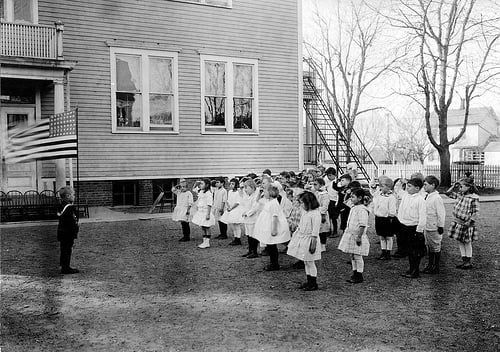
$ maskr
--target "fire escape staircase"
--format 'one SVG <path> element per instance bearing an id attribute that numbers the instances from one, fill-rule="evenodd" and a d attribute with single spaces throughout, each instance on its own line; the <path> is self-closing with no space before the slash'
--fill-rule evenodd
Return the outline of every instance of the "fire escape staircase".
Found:
<path id="1" fill-rule="evenodd" d="M 348 142 L 347 134 L 340 123 L 336 120 L 335 115 L 330 107 L 322 97 L 312 77 L 304 72 L 303 80 L 304 98 L 304 109 L 307 117 L 313 126 L 322 145 L 325 149 L 338 170 L 339 175 L 345 172 L 345 169 L 348 163 L 355 163 L 358 171 L 358 176 L 357 180 L 364 180 L 368 182 L 371 178 L 363 164 L 373 164 L 376 171 L 377 166 L 367 149 L 353 128 L 351 127 L 350 141 Z"/>

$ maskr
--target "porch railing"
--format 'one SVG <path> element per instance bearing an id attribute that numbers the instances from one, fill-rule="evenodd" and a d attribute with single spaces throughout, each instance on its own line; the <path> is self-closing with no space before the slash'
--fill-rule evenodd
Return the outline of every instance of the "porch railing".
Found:
<path id="1" fill-rule="evenodd" d="M 62 59 L 62 39 L 63 27 L 62 23 L 57 23 L 53 26 L 12 23 L 1 23 L 0 38 L 0 55 L 4 56 L 13 57 L 39 58 L 44 59 Z"/>

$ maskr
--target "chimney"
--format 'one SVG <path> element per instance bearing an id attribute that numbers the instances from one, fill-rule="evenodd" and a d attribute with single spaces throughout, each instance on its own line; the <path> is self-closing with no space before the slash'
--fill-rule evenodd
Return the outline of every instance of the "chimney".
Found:
<path id="1" fill-rule="evenodd" d="M 461 98 L 460 109 L 461 110 L 465 110 L 465 99 L 463 98 Z"/>

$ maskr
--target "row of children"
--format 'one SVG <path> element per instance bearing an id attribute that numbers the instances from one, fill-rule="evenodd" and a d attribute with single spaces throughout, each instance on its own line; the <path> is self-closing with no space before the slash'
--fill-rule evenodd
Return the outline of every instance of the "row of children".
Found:
<path id="1" fill-rule="evenodd" d="M 427 273 L 438 273 L 445 214 L 443 202 L 437 191 L 439 180 L 432 176 L 415 175 L 409 180 L 398 180 L 395 185 L 388 177 L 380 177 L 378 186 L 373 185 L 370 193 L 348 174 L 342 175 L 337 181 L 335 168 L 328 168 L 322 174 L 316 170 L 299 175 L 284 171 L 273 180 L 268 169 L 259 177 L 251 173 L 241 180 L 234 178 L 229 181 L 229 192 L 225 191 L 223 178 L 212 183 L 208 178 L 197 182 L 193 190 L 199 196 L 196 205 L 184 179 L 173 191 L 177 196 L 177 204 L 172 219 L 181 222 L 183 233 L 182 241 L 190 241 L 189 219 L 192 206 L 197 207 L 191 221 L 200 226 L 203 232 L 203 241 L 198 248 L 210 248 L 210 228 L 218 222 L 221 233 L 217 238 L 227 238 L 227 225 L 232 230 L 234 238 L 230 245 L 241 245 L 241 228 L 243 224 L 248 240 L 248 252 L 243 256 L 256 259 L 258 245 L 266 246 L 271 262 L 264 270 L 279 270 L 278 251 L 277 244 L 289 242 L 287 253 L 300 260 L 294 267 L 305 266 L 307 281 L 301 288 L 311 290 L 317 289 L 317 271 L 314 261 L 321 259 L 321 252 L 326 250 L 326 238 L 342 235 L 338 248 L 351 255 L 353 273 L 348 282 L 359 283 L 363 281 L 364 262 L 362 257 L 368 255 L 370 245 L 367 235 L 369 213 L 374 211 L 376 232 L 380 239 L 382 253 L 378 259 L 389 260 L 395 234 L 398 247 L 396 257 L 408 256 L 410 267 L 404 276 L 415 278 L 419 276 L 420 260 L 427 250 L 429 254 L 429 264 L 423 271 Z M 472 179 L 468 178 L 462 180 L 447 191 L 449 195 L 457 199 L 453 213 L 455 218 L 450 228 L 450 236 L 459 240 L 463 261 L 459 268 L 470 269 L 472 253 L 471 241 L 478 237 L 474 225 L 478 210 L 478 199 Z M 337 218 L 341 223 L 337 232 Z"/>

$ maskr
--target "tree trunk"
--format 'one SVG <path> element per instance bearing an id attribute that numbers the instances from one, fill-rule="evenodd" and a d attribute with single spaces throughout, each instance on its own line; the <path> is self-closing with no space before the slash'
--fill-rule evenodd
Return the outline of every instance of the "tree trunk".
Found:
<path id="1" fill-rule="evenodd" d="M 445 146 L 447 147 L 443 147 L 438 150 L 440 158 L 440 181 L 441 186 L 446 187 L 446 188 L 450 186 L 451 186 L 451 182 L 450 153 L 449 146 Z"/>
<path id="2" fill-rule="evenodd" d="M 346 164 L 350 163 L 351 161 L 351 156 L 348 150 L 350 148 L 352 148 L 351 143 L 352 128 L 348 127 L 345 129 L 346 143 L 347 147 L 346 151 L 347 155 L 345 156 L 346 158 Z"/>

